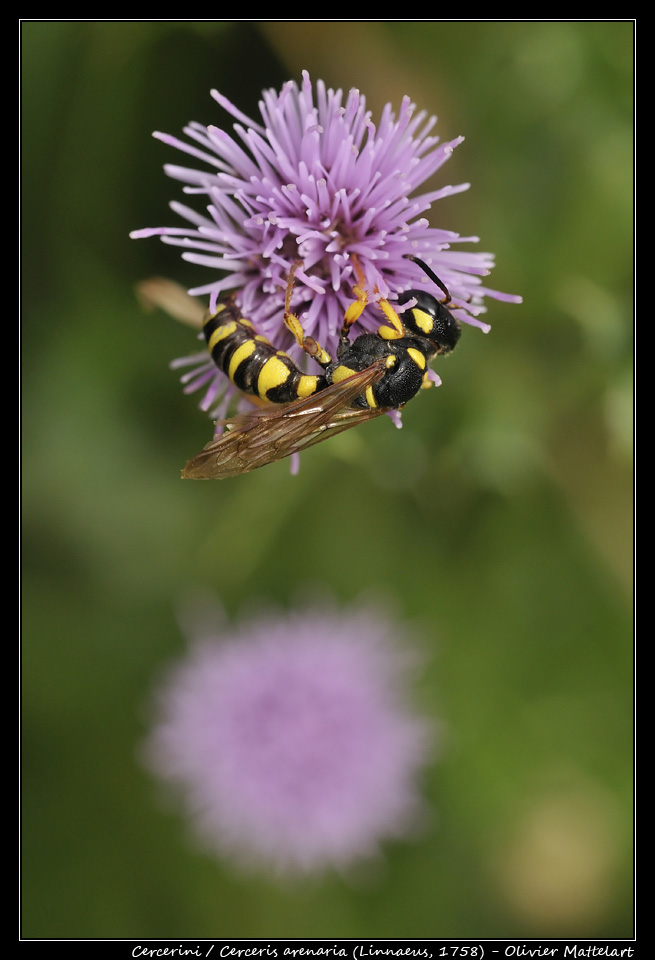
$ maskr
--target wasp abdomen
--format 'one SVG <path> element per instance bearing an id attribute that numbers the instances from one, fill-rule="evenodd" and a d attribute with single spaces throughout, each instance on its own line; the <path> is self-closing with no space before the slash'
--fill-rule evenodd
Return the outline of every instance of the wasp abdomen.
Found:
<path id="1" fill-rule="evenodd" d="M 239 316 L 237 308 L 229 301 L 218 305 L 217 313 L 206 320 L 203 329 L 209 352 L 216 365 L 240 391 L 274 403 L 286 403 L 312 395 L 328 386 L 325 376 L 304 374 L 291 358 L 283 351 L 276 349 L 265 336 L 257 333 L 250 321 Z"/>

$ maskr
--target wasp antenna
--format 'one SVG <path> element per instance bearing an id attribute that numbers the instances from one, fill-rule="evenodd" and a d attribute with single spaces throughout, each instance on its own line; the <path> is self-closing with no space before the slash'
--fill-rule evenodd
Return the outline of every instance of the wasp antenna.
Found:
<path id="1" fill-rule="evenodd" d="M 451 302 L 451 297 L 447 287 L 424 261 L 413 255 L 409 255 L 407 258 L 416 263 L 433 282 L 443 291 L 446 296 L 446 303 Z"/>

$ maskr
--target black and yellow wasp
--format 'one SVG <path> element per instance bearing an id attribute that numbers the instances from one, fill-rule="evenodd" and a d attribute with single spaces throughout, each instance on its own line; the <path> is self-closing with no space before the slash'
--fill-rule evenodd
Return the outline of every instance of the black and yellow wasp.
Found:
<path id="1" fill-rule="evenodd" d="M 181 477 L 195 479 L 221 479 L 245 473 L 291 455 L 368 420 L 401 408 L 429 383 L 428 365 L 436 356 L 451 353 L 460 338 L 460 325 L 445 306 L 451 302 L 448 290 L 424 262 L 412 257 L 447 296 L 443 303 L 425 291 L 409 290 L 398 297 L 398 304 L 412 303 L 400 316 L 386 300 L 377 301 L 387 320 L 375 333 L 363 333 L 351 341 L 348 332 L 369 301 L 361 281 L 352 290 L 356 298 L 346 312 L 335 359 L 314 339 L 305 335 L 298 317 L 290 309 L 296 266 L 291 269 L 286 295 L 284 323 L 300 347 L 323 369 L 320 375 L 303 372 L 286 352 L 278 349 L 240 314 L 232 296 L 219 301 L 216 313 L 205 318 L 203 330 L 209 352 L 216 365 L 242 393 L 252 396 L 259 407 L 223 422 L 224 431 L 216 436 L 185 466 Z"/>

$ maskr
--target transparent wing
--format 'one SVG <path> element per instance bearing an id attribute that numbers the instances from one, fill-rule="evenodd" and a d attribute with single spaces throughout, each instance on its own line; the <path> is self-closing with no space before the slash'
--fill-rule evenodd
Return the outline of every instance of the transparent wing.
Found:
<path id="1" fill-rule="evenodd" d="M 385 360 L 380 360 L 364 370 L 309 397 L 276 407 L 273 412 L 254 410 L 226 421 L 224 433 L 208 443 L 200 453 L 189 461 L 182 472 L 182 477 L 188 479 L 220 479 L 240 475 L 284 458 L 385 413 L 385 409 L 353 408 L 349 405 L 370 386 L 377 382 L 385 373 Z"/>

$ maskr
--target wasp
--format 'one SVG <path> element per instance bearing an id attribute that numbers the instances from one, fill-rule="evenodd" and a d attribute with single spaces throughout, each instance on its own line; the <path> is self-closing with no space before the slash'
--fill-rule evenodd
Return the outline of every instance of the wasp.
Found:
<path id="1" fill-rule="evenodd" d="M 369 302 L 360 269 L 353 293 L 356 298 L 346 311 L 335 359 L 312 337 L 305 336 L 300 320 L 290 307 L 297 263 L 291 267 L 285 298 L 284 325 L 302 349 L 321 369 L 321 373 L 305 374 L 287 353 L 277 348 L 241 315 L 232 295 L 220 299 L 215 313 L 204 318 L 203 334 L 213 362 L 243 394 L 250 395 L 258 407 L 219 423 L 224 429 L 186 464 L 181 477 L 188 479 L 221 479 L 246 473 L 306 449 L 344 431 L 393 410 L 399 410 L 424 387 L 430 386 L 428 365 L 437 356 L 448 355 L 460 340 L 460 324 L 446 307 L 451 301 L 448 289 L 422 260 L 411 257 L 442 290 L 446 298 L 443 302 L 425 291 L 410 290 L 398 296 L 398 305 L 410 304 L 400 315 L 386 299 L 377 301 L 386 319 L 375 333 L 364 333 L 351 340 L 349 331 Z"/>

